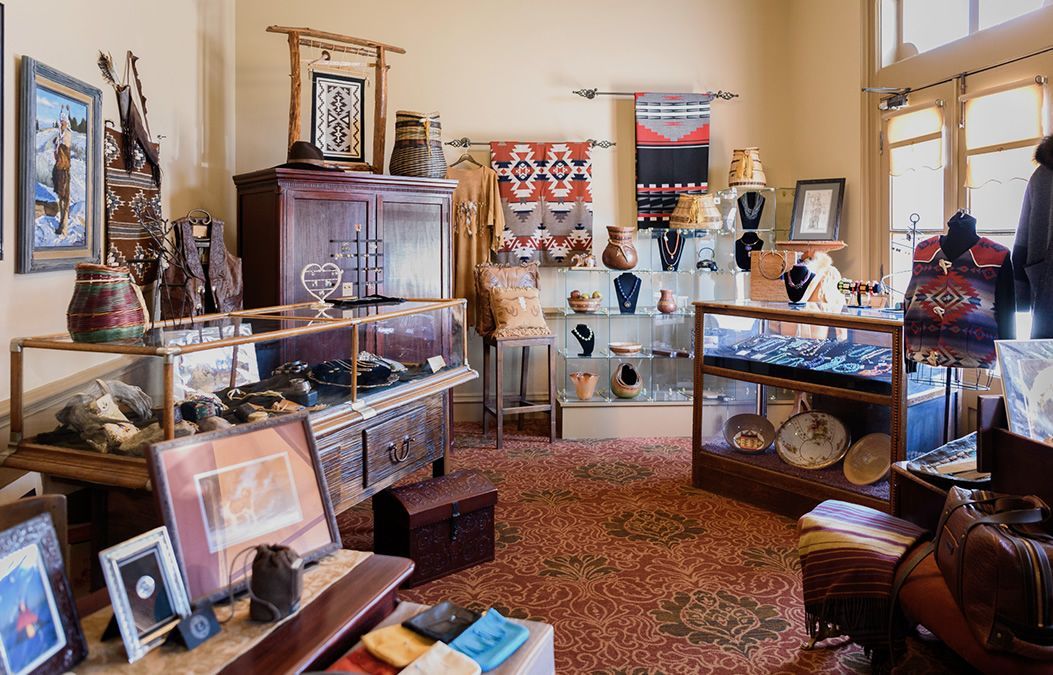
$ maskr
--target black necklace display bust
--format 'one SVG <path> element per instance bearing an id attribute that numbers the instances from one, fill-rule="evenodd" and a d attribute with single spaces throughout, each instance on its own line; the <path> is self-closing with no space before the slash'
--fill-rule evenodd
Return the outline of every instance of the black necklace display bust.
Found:
<path id="1" fill-rule="evenodd" d="M 642 279 L 631 273 L 627 272 L 617 276 L 614 280 L 614 284 L 618 303 L 619 311 L 624 314 L 633 314 L 635 313 L 640 290 L 642 285 Z"/>
<path id="2" fill-rule="evenodd" d="M 801 304 L 807 290 L 815 275 L 813 271 L 804 262 L 799 262 L 790 268 L 783 276 L 785 286 L 788 298 L 792 304 L 797 305 Z"/>
<path id="3" fill-rule="evenodd" d="M 759 228 L 760 223 L 765 203 L 765 198 L 758 192 L 748 192 L 737 199 L 738 208 L 743 230 L 754 230 Z"/>
<path id="4" fill-rule="evenodd" d="M 582 357 L 590 357 L 593 353 L 596 341 L 595 333 L 587 324 L 579 323 L 571 333 L 576 338 L 580 345 L 582 350 L 578 355 Z"/>
<path id="5" fill-rule="evenodd" d="M 751 231 L 746 231 L 735 243 L 735 258 L 737 266 L 742 270 L 746 271 L 750 271 L 751 267 L 751 262 L 750 251 L 760 251 L 764 246 L 764 241 L 755 233 Z"/>

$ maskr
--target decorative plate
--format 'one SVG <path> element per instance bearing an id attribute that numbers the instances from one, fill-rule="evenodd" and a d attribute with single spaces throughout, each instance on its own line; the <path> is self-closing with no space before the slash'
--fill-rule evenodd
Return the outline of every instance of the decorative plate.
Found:
<path id="1" fill-rule="evenodd" d="M 609 348 L 612 353 L 619 355 L 626 355 L 639 354 L 642 350 L 642 345 L 637 342 L 609 342 Z"/>
<path id="2" fill-rule="evenodd" d="M 765 452 L 771 445 L 775 437 L 775 429 L 773 425 L 765 416 L 749 413 L 744 413 L 733 416 L 724 422 L 723 429 L 723 435 L 726 442 L 737 451 L 748 454 L 759 454 Z"/>
<path id="3" fill-rule="evenodd" d="M 849 433 L 841 421 L 828 413 L 816 411 L 806 411 L 791 417 L 780 427 L 776 435 L 776 449 L 780 458 L 790 465 L 806 469 L 821 469 L 831 466 L 844 457 L 849 443 Z"/>
<path id="4" fill-rule="evenodd" d="M 890 470 L 891 460 L 891 437 L 884 433 L 871 433 L 861 438 L 854 443 L 846 454 L 843 469 L 846 479 L 856 485 L 868 485 L 885 477 Z"/>

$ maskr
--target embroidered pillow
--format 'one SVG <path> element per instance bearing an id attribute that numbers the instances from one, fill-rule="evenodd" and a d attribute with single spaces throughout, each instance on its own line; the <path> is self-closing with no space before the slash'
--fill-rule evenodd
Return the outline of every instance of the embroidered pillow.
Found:
<path id="1" fill-rule="evenodd" d="M 543 315 L 538 289 L 534 288 L 512 287 L 514 288 L 495 288 L 490 291 L 491 306 L 496 328 L 491 335 L 496 338 L 525 337 L 543 336 L 551 334 Z"/>
<path id="2" fill-rule="evenodd" d="M 538 288 L 539 269 L 537 263 L 531 263 L 511 265 L 484 263 L 475 266 L 475 275 L 477 304 L 476 313 L 476 330 L 482 336 L 489 336 L 495 329 L 494 316 L 490 305 L 491 299 L 490 290 L 496 288 L 517 287 L 522 288 L 529 287 Z"/>

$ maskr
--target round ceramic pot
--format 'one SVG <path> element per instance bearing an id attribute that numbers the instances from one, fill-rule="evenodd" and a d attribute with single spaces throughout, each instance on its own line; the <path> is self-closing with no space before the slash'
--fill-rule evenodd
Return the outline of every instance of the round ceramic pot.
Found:
<path id="1" fill-rule="evenodd" d="M 611 391 L 616 397 L 624 399 L 632 399 L 638 396 L 642 390 L 642 379 L 639 373 L 631 363 L 621 363 L 616 368 L 611 377 Z"/>
<path id="2" fill-rule="evenodd" d="M 72 341 L 95 343 L 129 341 L 141 338 L 145 331 L 146 317 L 140 297 L 132 283 L 129 269 L 90 263 L 76 264 L 76 280 L 73 294 L 67 310 L 67 327 Z"/>
<path id="3" fill-rule="evenodd" d="M 602 261 L 608 268 L 618 270 L 629 270 L 635 268 L 638 262 L 638 255 L 634 243 L 635 226 L 607 226 L 609 241 L 602 255 Z"/>
<path id="4" fill-rule="evenodd" d="M 585 401 L 589 400 L 594 396 L 597 383 L 598 383 L 598 375 L 588 372 L 572 372 L 569 376 L 574 383 L 577 396 L 579 400 Z"/>
<path id="5" fill-rule="evenodd" d="M 664 314 L 670 314 L 676 311 L 678 307 L 673 295 L 673 291 L 669 289 L 660 289 L 660 297 L 657 303 L 657 307 L 658 311 Z"/>

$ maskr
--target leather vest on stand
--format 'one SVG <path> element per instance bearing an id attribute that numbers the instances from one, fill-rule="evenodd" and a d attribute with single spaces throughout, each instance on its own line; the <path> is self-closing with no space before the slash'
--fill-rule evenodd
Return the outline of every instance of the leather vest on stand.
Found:
<path id="1" fill-rule="evenodd" d="M 995 341 L 999 336 L 995 305 L 998 277 L 1010 250 L 985 236 L 954 261 L 947 259 L 940 245 L 940 238 L 936 236 L 922 241 L 914 251 L 913 275 L 906 294 L 909 302 L 904 318 L 907 359 L 934 366 L 964 368 L 988 368 L 996 361 Z"/>
<path id="2" fill-rule="evenodd" d="M 161 302 L 162 318 L 167 319 L 200 315 L 206 313 L 235 311 L 242 308 L 243 283 L 241 269 L 241 260 L 226 249 L 223 234 L 223 222 L 213 219 L 209 225 L 209 252 L 207 270 L 202 261 L 193 232 L 193 223 L 185 217 L 173 223 L 175 255 L 183 261 L 183 269 L 171 264 L 165 271 Z"/>

